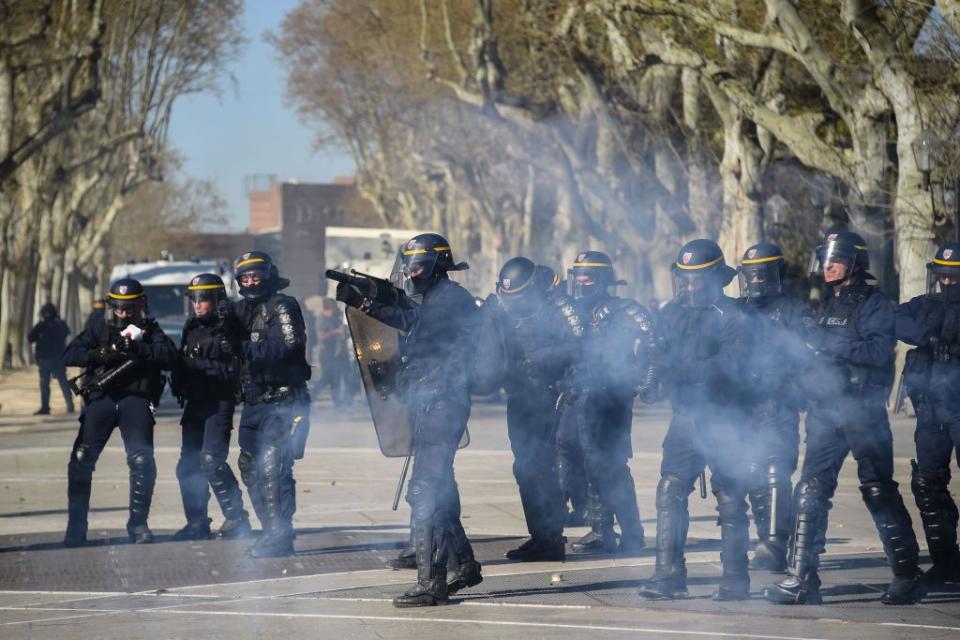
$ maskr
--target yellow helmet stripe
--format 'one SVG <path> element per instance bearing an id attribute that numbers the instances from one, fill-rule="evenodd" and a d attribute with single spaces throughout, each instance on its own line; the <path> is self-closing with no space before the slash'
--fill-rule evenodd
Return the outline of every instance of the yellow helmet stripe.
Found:
<path id="1" fill-rule="evenodd" d="M 766 263 L 770 262 L 779 261 L 783 261 L 784 257 L 782 255 L 778 256 L 773 256 L 762 258 L 748 259 L 744 259 L 741 263 L 745 265 Z"/>
<path id="2" fill-rule="evenodd" d="M 935 264 L 943 266 L 960 266 L 960 261 L 950 261 L 934 258 L 932 262 Z"/>
<path id="3" fill-rule="evenodd" d="M 865 251 L 869 248 L 865 245 L 854 245 L 854 246 L 856 249 Z"/>
<path id="4" fill-rule="evenodd" d="M 132 300 L 137 299 L 143 297 L 144 293 L 130 294 L 116 294 L 112 292 L 109 292 L 108 295 L 111 299 L 122 300 Z"/>
<path id="5" fill-rule="evenodd" d="M 215 289 L 225 289 L 225 285 L 215 284 L 208 284 L 206 285 L 188 285 L 187 289 L 190 291 L 210 290 Z"/>
<path id="6" fill-rule="evenodd" d="M 249 264 L 262 263 L 266 261 L 262 258 L 254 257 L 256 258 L 250 258 L 242 261 L 234 267 L 237 268 L 248 265 Z"/>
<path id="7" fill-rule="evenodd" d="M 721 256 L 707 263 L 699 265 L 685 265 L 679 262 L 675 263 L 678 268 L 686 270 L 697 270 L 707 268 L 715 265 L 721 261 L 724 258 Z"/>
<path id="8" fill-rule="evenodd" d="M 421 249 L 404 250 L 402 255 L 415 255 L 426 254 L 430 250 L 421 248 Z M 431 250 L 438 253 L 444 251 L 449 251 L 451 247 L 445 246 L 439 246 L 432 249 Z"/>
<path id="9" fill-rule="evenodd" d="M 598 262 L 574 262 L 573 267 L 603 267 L 612 268 L 612 265 L 608 263 Z"/>

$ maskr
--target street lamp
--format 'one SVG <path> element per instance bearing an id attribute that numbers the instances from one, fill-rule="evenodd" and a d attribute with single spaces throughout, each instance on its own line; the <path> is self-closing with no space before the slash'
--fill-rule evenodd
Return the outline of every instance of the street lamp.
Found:
<path id="1" fill-rule="evenodd" d="M 924 188 L 930 193 L 931 205 L 936 216 L 938 209 L 946 216 L 947 212 L 952 212 L 955 229 L 955 239 L 960 242 L 960 199 L 957 195 L 960 190 L 960 176 L 954 175 L 955 171 L 948 171 L 944 165 L 943 158 L 944 143 L 932 130 L 924 129 L 911 145 L 917 169 L 923 174 Z M 942 169 L 940 179 L 934 180 L 931 176 L 937 169 Z"/>

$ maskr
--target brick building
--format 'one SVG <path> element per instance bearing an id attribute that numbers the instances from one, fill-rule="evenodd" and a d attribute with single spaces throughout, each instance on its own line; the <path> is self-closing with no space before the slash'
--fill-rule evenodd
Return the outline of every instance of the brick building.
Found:
<path id="1" fill-rule="evenodd" d="M 372 206 L 358 194 L 351 179 L 337 179 L 333 184 L 315 184 L 291 182 L 279 182 L 269 178 L 248 189 L 250 212 L 250 230 L 254 236 L 277 233 L 279 237 L 278 249 L 272 255 L 279 265 L 281 272 L 292 281 L 288 293 L 302 300 L 309 296 L 324 293 L 326 289 L 324 251 L 324 231 L 327 226 L 376 227 L 382 224 Z"/>

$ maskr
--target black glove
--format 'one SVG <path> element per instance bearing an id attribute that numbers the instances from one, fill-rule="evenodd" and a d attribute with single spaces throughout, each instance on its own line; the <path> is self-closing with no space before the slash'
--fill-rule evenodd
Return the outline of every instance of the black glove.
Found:
<path id="1" fill-rule="evenodd" d="M 336 290 L 336 300 L 343 302 L 348 306 L 359 308 L 363 303 L 366 297 L 360 289 L 354 285 L 343 283 L 339 283 Z"/>
<path id="2" fill-rule="evenodd" d="M 125 360 L 126 358 L 125 354 L 118 351 L 112 346 L 102 346 L 93 351 L 93 359 L 96 364 L 110 366 L 117 364 Z"/>
<path id="3" fill-rule="evenodd" d="M 946 342 L 940 341 L 939 336 L 932 335 L 928 337 L 927 342 L 934 360 L 943 363 L 950 362 L 951 358 L 951 352 L 950 345 Z"/>
<path id="4" fill-rule="evenodd" d="M 223 299 L 218 302 L 216 308 L 216 314 L 218 318 L 222 320 L 231 317 L 233 314 L 233 308 L 232 304 L 229 300 Z"/>

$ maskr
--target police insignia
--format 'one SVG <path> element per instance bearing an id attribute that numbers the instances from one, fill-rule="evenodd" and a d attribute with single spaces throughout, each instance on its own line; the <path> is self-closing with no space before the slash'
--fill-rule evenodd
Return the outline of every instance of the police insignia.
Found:
<path id="1" fill-rule="evenodd" d="M 509 278 L 505 278 L 504 280 L 503 278 L 503 288 L 506 289 L 510 289 L 511 287 L 511 281 Z"/>
<path id="2" fill-rule="evenodd" d="M 689 264 L 689 263 L 692 258 L 692 254 L 691 252 L 687 252 L 683 254 L 682 258 L 682 262 L 685 264 Z"/>
<path id="3" fill-rule="evenodd" d="M 119 294 L 124 295 L 126 295 L 128 290 L 128 286 L 119 286 L 118 289 Z"/>
<path id="4" fill-rule="evenodd" d="M 747 255 L 748 259 L 752 259 L 756 256 L 757 250 L 755 249 L 749 249 Z"/>
<path id="5" fill-rule="evenodd" d="M 943 259 L 948 260 L 952 257 L 953 253 L 953 249 L 945 249 L 943 252 Z"/>

